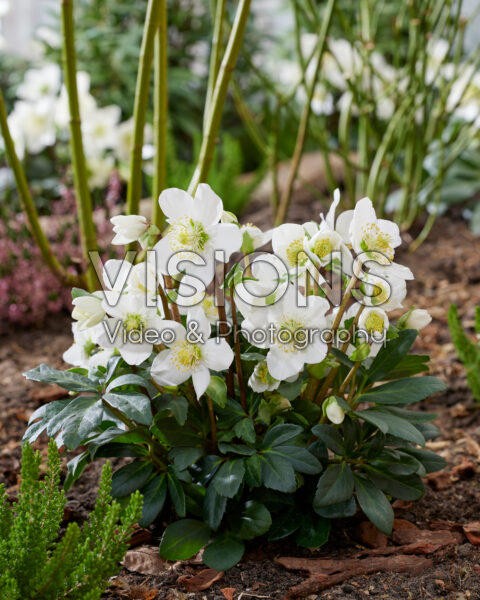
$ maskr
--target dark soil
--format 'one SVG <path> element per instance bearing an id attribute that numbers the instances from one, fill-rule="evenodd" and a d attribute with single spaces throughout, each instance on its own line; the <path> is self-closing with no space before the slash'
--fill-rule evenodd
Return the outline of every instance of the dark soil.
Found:
<path id="1" fill-rule="evenodd" d="M 415 352 L 432 354 L 431 373 L 443 378 L 449 387 L 447 391 L 423 403 L 419 408 L 437 413 L 442 436 L 427 445 L 444 456 L 448 462 L 447 473 L 466 460 L 474 466 L 467 475 L 453 477 L 443 486 L 433 477 L 429 482 L 426 495 L 418 503 L 397 509 L 397 516 L 410 521 L 422 529 L 442 529 L 438 520 L 463 524 L 480 520 L 480 407 L 473 402 L 461 364 L 457 360 L 446 323 L 446 312 L 451 302 L 456 303 L 467 327 L 473 327 L 474 306 L 480 304 L 480 239 L 473 237 L 462 220 L 440 219 L 428 240 L 412 255 L 405 251 L 397 255 L 398 261 L 411 267 L 416 278 L 409 286 L 408 302 L 430 311 L 434 320 L 422 333 L 415 347 Z M 305 573 L 287 570 L 273 561 L 279 556 L 347 558 L 363 548 L 353 538 L 356 520 L 335 523 L 329 543 L 317 551 L 304 550 L 284 541 L 273 544 L 251 543 L 243 561 L 205 591 L 190 594 L 178 580 L 181 575 L 192 576 L 206 567 L 194 561 L 179 564 L 159 576 L 143 575 L 124 570 L 114 579 L 104 598 L 110 600 L 134 598 L 153 600 L 195 599 L 226 600 L 221 589 L 234 588 L 233 599 L 266 598 L 281 600 L 289 588 L 305 580 Z M 21 376 L 24 371 L 43 362 L 61 368 L 61 354 L 71 343 L 69 315 L 55 315 L 40 329 L 21 330 L 11 327 L 0 339 L 0 479 L 11 493 L 17 492 L 21 441 L 29 417 L 40 404 L 54 399 L 58 390 L 28 382 Z M 386 573 L 357 577 L 320 593 L 309 596 L 310 600 L 356 600 L 370 597 L 391 600 L 443 599 L 454 600 L 480 600 L 480 550 L 463 539 L 463 543 L 433 555 L 434 566 L 419 576 Z M 101 465 L 90 465 L 69 495 L 67 519 L 81 521 L 86 517 L 94 500 Z M 291 215 L 297 222 L 314 209 L 304 204 Z M 152 531 L 151 545 L 158 544 L 162 529 L 161 524 Z M 41 438 L 36 444 L 44 453 L 47 441 Z M 320 210 L 315 205 L 314 216 Z"/>

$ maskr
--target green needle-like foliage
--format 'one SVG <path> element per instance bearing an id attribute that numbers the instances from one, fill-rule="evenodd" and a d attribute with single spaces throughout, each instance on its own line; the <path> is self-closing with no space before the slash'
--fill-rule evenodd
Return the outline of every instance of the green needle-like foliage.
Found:
<path id="1" fill-rule="evenodd" d="M 0 599 L 5 600 L 54 600 L 66 598 L 70 600 L 97 600 L 107 586 L 108 579 L 118 571 L 118 564 L 125 554 L 133 526 L 141 516 L 142 498 L 138 492 L 133 494 L 122 515 L 120 504 L 112 500 L 110 494 L 112 471 L 108 463 L 103 469 L 96 504 L 88 523 L 81 529 L 75 522 L 69 525 L 63 537 L 59 540 L 59 530 L 66 502 L 64 491 L 59 489 L 60 475 L 60 460 L 55 442 L 51 440 L 49 445 L 46 477 L 40 482 L 41 455 L 26 444 L 23 449 L 22 456 L 21 482 L 18 500 L 13 506 L 9 505 L 4 487 L 0 485 Z"/>
<path id="2" fill-rule="evenodd" d="M 448 313 L 448 322 L 451 335 L 458 357 L 465 367 L 467 375 L 467 381 L 474 398 L 480 402 L 480 342 L 474 343 L 466 334 L 463 328 L 456 306 L 452 304 Z M 475 320 L 475 330 L 477 335 L 480 336 L 480 307 L 476 307 Z"/>

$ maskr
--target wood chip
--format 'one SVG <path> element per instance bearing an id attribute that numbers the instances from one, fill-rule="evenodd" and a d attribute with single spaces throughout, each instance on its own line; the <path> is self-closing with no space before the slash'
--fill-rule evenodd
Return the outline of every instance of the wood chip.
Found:
<path id="1" fill-rule="evenodd" d="M 234 596 L 236 592 L 236 588 L 223 588 L 220 590 L 225 599 L 228 600 L 234 600 Z"/>
<path id="2" fill-rule="evenodd" d="M 127 570 L 145 575 L 160 575 L 168 571 L 172 568 L 172 563 L 163 559 L 159 556 L 158 547 L 145 545 L 128 551 L 127 552 L 123 561 L 122 564 Z"/>
<path id="3" fill-rule="evenodd" d="M 223 571 L 219 572 L 214 569 L 205 569 L 192 576 L 184 575 L 178 578 L 178 583 L 181 583 L 186 588 L 188 592 L 196 592 L 206 590 L 214 583 L 223 577 Z"/>
<path id="4" fill-rule="evenodd" d="M 472 545 L 476 546 L 480 546 L 480 521 L 476 521 L 478 522 L 473 522 L 463 525 L 463 530 L 468 540 Z"/>
<path id="5" fill-rule="evenodd" d="M 388 539 L 386 535 L 380 531 L 369 521 L 363 521 L 353 530 L 353 536 L 361 543 L 369 548 L 385 548 L 388 544 Z"/>

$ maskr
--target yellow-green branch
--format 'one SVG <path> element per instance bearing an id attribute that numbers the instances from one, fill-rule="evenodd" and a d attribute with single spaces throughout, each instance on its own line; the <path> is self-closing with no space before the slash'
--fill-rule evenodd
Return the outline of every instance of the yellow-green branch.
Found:
<path id="1" fill-rule="evenodd" d="M 32 235 L 42 255 L 44 261 L 58 280 L 65 286 L 78 286 L 82 284 L 81 280 L 79 277 L 69 273 L 64 269 L 57 259 L 52 250 L 48 240 L 40 225 L 37 211 L 31 195 L 23 169 L 16 153 L 14 143 L 9 130 L 7 116 L 3 95 L 0 89 L 0 127 L 2 135 L 4 139 L 6 153 L 10 167 L 13 172 L 21 205 L 24 212 L 27 218 Z"/>
<path id="2" fill-rule="evenodd" d="M 142 191 L 142 153 L 147 109 L 152 65 L 154 51 L 155 39 L 159 26 L 160 0 L 149 0 L 144 28 L 136 86 L 133 117 L 134 121 L 133 146 L 131 152 L 130 175 L 127 193 L 127 214 L 137 214 Z"/>
<path id="3" fill-rule="evenodd" d="M 152 207 L 152 223 L 162 230 L 165 224 L 165 219 L 159 207 L 158 199 L 161 192 L 166 188 L 167 170 L 166 166 L 167 136 L 168 94 L 167 78 L 168 66 L 168 59 L 167 55 L 168 41 L 167 0 L 160 0 L 159 17 L 159 25 L 155 39 L 154 86 L 154 136 L 155 150 Z"/>
<path id="4" fill-rule="evenodd" d="M 216 0 L 214 20 L 214 26 L 209 67 L 209 73 L 206 97 L 204 111 L 204 117 L 203 128 L 206 129 L 210 106 L 212 99 L 215 86 L 217 79 L 220 66 L 222 46 L 223 23 L 225 18 L 226 0 Z"/>
<path id="5" fill-rule="evenodd" d="M 224 105 L 226 98 L 229 84 L 238 56 L 242 43 L 250 8 L 251 0 L 240 0 L 235 19 L 224 56 L 217 77 L 211 102 L 208 110 L 208 114 L 198 161 L 195 171 L 189 186 L 189 193 L 193 195 L 201 182 L 205 182 L 212 163 Z"/>
<path id="6" fill-rule="evenodd" d="M 63 60 L 65 84 L 67 88 L 70 117 L 70 146 L 71 150 L 75 192 L 78 214 L 81 244 L 83 256 L 87 264 L 86 281 L 88 287 L 91 291 L 96 287 L 94 270 L 89 258 L 89 251 L 97 250 L 97 244 L 95 228 L 92 216 L 92 203 L 88 183 L 88 177 L 82 140 L 80 111 L 77 86 L 75 45 L 74 38 L 73 5 L 73 0 L 62 0 L 62 8 L 61 13 L 63 44 Z"/>

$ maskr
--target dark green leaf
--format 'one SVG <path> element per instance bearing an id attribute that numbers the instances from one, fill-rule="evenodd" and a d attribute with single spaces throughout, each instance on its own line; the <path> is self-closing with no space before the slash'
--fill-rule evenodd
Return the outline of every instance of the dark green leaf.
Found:
<path id="1" fill-rule="evenodd" d="M 217 493 L 213 485 L 209 485 L 206 492 L 203 503 L 203 513 L 205 522 L 215 531 L 218 529 L 222 520 L 227 504 L 227 498 Z"/>
<path id="2" fill-rule="evenodd" d="M 325 544 L 329 537 L 331 526 L 331 521 L 311 513 L 308 513 L 303 516 L 301 523 L 301 527 L 296 536 L 296 543 L 300 546 L 307 548 L 317 548 Z"/>
<path id="3" fill-rule="evenodd" d="M 423 496 L 425 489 L 420 477 L 414 473 L 406 476 L 392 475 L 387 472 L 382 472 L 375 469 L 368 469 L 366 475 L 379 488 L 391 496 L 407 501 L 413 501 L 417 500 Z"/>
<path id="4" fill-rule="evenodd" d="M 292 507 L 276 516 L 268 534 L 268 541 L 274 541 L 279 540 L 287 537 L 299 529 L 304 515 L 296 508 Z"/>
<path id="5" fill-rule="evenodd" d="M 433 452 L 428 450 L 420 449 L 410 447 L 403 450 L 411 455 L 421 462 L 425 469 L 427 473 L 430 473 L 442 470 L 447 464 L 444 458 Z"/>
<path id="6" fill-rule="evenodd" d="M 311 432 L 318 437 L 328 448 L 338 455 L 342 455 L 344 451 L 342 438 L 338 429 L 333 426 L 325 424 L 321 424 L 313 427 Z"/>
<path id="7" fill-rule="evenodd" d="M 444 382 L 438 378 L 429 376 L 425 376 L 396 380 L 376 387 L 361 395 L 358 400 L 360 402 L 371 402 L 382 405 L 407 405 L 421 400 L 435 393 L 446 389 Z"/>
<path id="8" fill-rule="evenodd" d="M 417 330 L 404 330 L 399 332 L 398 337 L 388 342 L 381 349 L 373 361 L 368 371 L 368 383 L 370 383 L 383 380 L 400 362 L 410 349 L 418 334 Z"/>
<path id="9" fill-rule="evenodd" d="M 173 504 L 174 508 L 176 512 L 179 517 L 184 517 L 186 513 L 186 503 L 185 494 L 182 486 L 180 482 L 176 476 L 172 471 L 167 472 L 167 477 L 168 491 Z"/>
<path id="10" fill-rule="evenodd" d="M 293 492 L 296 488 L 296 481 L 293 467 L 289 461 L 272 453 L 266 452 L 260 456 L 261 464 L 262 480 L 265 486 L 269 488 L 284 492 Z"/>
<path id="11" fill-rule="evenodd" d="M 166 476 L 162 473 L 154 477 L 140 490 L 143 496 L 143 509 L 142 516 L 139 522 L 140 527 L 146 527 L 152 523 L 155 520 L 162 510 L 167 496 L 167 489 Z"/>
<path id="12" fill-rule="evenodd" d="M 97 386 L 92 383 L 87 377 L 74 372 L 57 370 L 45 364 L 41 364 L 41 365 L 24 373 L 25 377 L 28 379 L 45 383 L 56 384 L 67 390 L 77 392 L 93 392 L 98 394 Z"/>
<path id="13" fill-rule="evenodd" d="M 264 438 L 262 446 L 264 448 L 269 448 L 275 446 L 281 445 L 302 433 L 303 430 L 301 426 L 292 424 L 281 424 L 275 426 L 268 430 Z"/>
<path id="14" fill-rule="evenodd" d="M 243 463 L 243 459 L 230 459 L 223 464 L 218 471 L 213 479 L 213 485 L 216 489 L 217 493 L 228 498 L 232 498 L 237 492 L 240 487 L 245 473 L 245 468 Z"/>
<path id="15" fill-rule="evenodd" d="M 115 379 L 110 382 L 106 390 L 108 392 L 119 387 L 129 385 L 133 385 L 142 387 L 146 387 L 148 381 L 139 375 L 132 373 L 122 375 Z"/>
<path id="16" fill-rule="evenodd" d="M 227 389 L 225 381 L 221 377 L 211 375 L 210 382 L 206 391 L 206 395 L 218 406 L 222 408 L 226 407 L 227 395 Z"/>
<path id="17" fill-rule="evenodd" d="M 377 408 L 373 408 L 362 411 L 353 413 L 376 426 L 384 433 L 388 433 L 392 435 L 419 445 L 425 445 L 425 439 L 418 429 L 407 420 Z"/>
<path id="18" fill-rule="evenodd" d="M 233 430 L 236 436 L 240 438 L 249 443 L 254 443 L 256 439 L 256 436 L 253 421 L 251 418 L 243 418 L 234 425 Z"/>
<path id="19" fill-rule="evenodd" d="M 203 554 L 203 562 L 209 567 L 221 571 L 225 571 L 236 565 L 242 558 L 245 548 L 244 544 L 240 541 L 226 534 L 218 536 L 207 545 Z"/>
<path id="20" fill-rule="evenodd" d="M 292 382 L 283 382 L 279 387 L 277 391 L 280 395 L 286 398 L 291 402 L 300 396 L 301 388 L 302 390 L 303 381 L 300 376 L 296 381 Z"/>
<path id="21" fill-rule="evenodd" d="M 203 449 L 198 447 L 177 447 L 172 449 L 169 453 L 169 459 L 174 461 L 175 466 L 179 471 L 183 471 L 197 461 L 203 454 Z"/>
<path id="22" fill-rule="evenodd" d="M 321 507 L 314 507 L 315 512 L 319 515 L 329 519 L 346 518 L 350 517 L 355 515 L 357 508 L 354 496 L 347 500 L 342 502 Z"/>
<path id="23" fill-rule="evenodd" d="M 182 396 L 175 396 L 171 394 L 165 394 L 161 396 L 157 396 L 154 400 L 155 407 L 159 412 L 167 410 L 172 413 L 179 425 L 183 426 L 186 422 L 188 410 L 188 401 Z"/>
<path id="24" fill-rule="evenodd" d="M 39 436 L 47 427 L 55 416 L 61 413 L 66 406 L 76 400 L 71 398 L 66 398 L 66 399 L 50 402 L 39 407 L 31 416 L 28 422 L 28 427 L 22 439 L 31 443 L 34 443 Z M 61 421 L 56 431 L 54 431 L 52 435 L 56 434 L 61 424 Z"/>
<path id="25" fill-rule="evenodd" d="M 328 466 L 326 470 L 320 478 L 318 482 L 316 492 L 313 503 L 315 509 L 349 500 L 352 495 L 354 483 L 351 467 L 345 462 L 340 464 L 332 464 Z"/>
<path id="26" fill-rule="evenodd" d="M 233 453 L 246 456 L 251 456 L 256 454 L 256 450 L 249 446 L 243 444 L 229 443 L 224 443 L 220 442 L 218 445 L 219 450 L 224 454 L 226 454 L 230 452 Z"/>
<path id="27" fill-rule="evenodd" d="M 153 416 L 152 417 L 150 398 L 142 393 L 133 391 L 119 391 L 117 392 L 105 394 L 104 398 L 107 403 L 118 410 L 130 419 L 138 423 L 149 426 L 152 422 Z"/>
<path id="28" fill-rule="evenodd" d="M 354 473 L 355 483 L 355 489 L 359 505 L 365 514 L 378 529 L 387 535 L 391 534 L 394 518 L 394 513 L 390 503 L 384 493 L 373 483 L 360 474 Z"/>
<path id="29" fill-rule="evenodd" d="M 413 376 L 423 372 L 428 371 L 429 368 L 427 364 L 430 359 L 428 355 L 415 355 L 409 354 L 402 358 L 395 368 L 388 373 L 389 374 L 381 379 L 386 380 L 391 380 L 404 378 Z"/>
<path id="30" fill-rule="evenodd" d="M 272 523 L 271 515 L 267 508 L 261 503 L 255 500 L 251 500 L 246 502 L 244 507 L 235 521 L 234 529 L 235 535 L 242 539 L 249 540 L 262 535 L 268 531 Z"/>
<path id="31" fill-rule="evenodd" d="M 185 560 L 195 555 L 207 542 L 210 536 L 211 529 L 207 525 L 200 521 L 192 519 L 183 519 L 168 526 L 163 534 L 159 549 L 160 555 L 165 559 L 174 561 L 181 560 Z"/>
<path id="32" fill-rule="evenodd" d="M 74 449 L 84 441 L 86 437 L 100 425 L 103 415 L 103 407 L 101 401 L 93 396 L 82 396 L 76 398 L 66 406 L 59 417 L 62 421 L 62 432 L 63 442 L 67 448 Z"/>
<path id="33" fill-rule="evenodd" d="M 135 461 L 123 466 L 114 473 L 112 479 L 112 487 L 111 492 L 113 497 L 124 497 L 143 487 L 153 472 L 153 464 L 148 461 Z"/>
<path id="34" fill-rule="evenodd" d="M 253 487 L 258 487 L 262 484 L 261 467 L 261 460 L 259 454 L 255 454 L 248 458 L 244 461 L 245 467 L 245 481 L 248 486 Z"/>
<path id="35" fill-rule="evenodd" d="M 276 446 L 269 452 L 277 454 L 287 459 L 292 465 L 297 472 L 308 474 L 316 474 L 321 472 L 322 466 L 315 456 L 314 456 L 305 448 L 298 446 Z"/>

